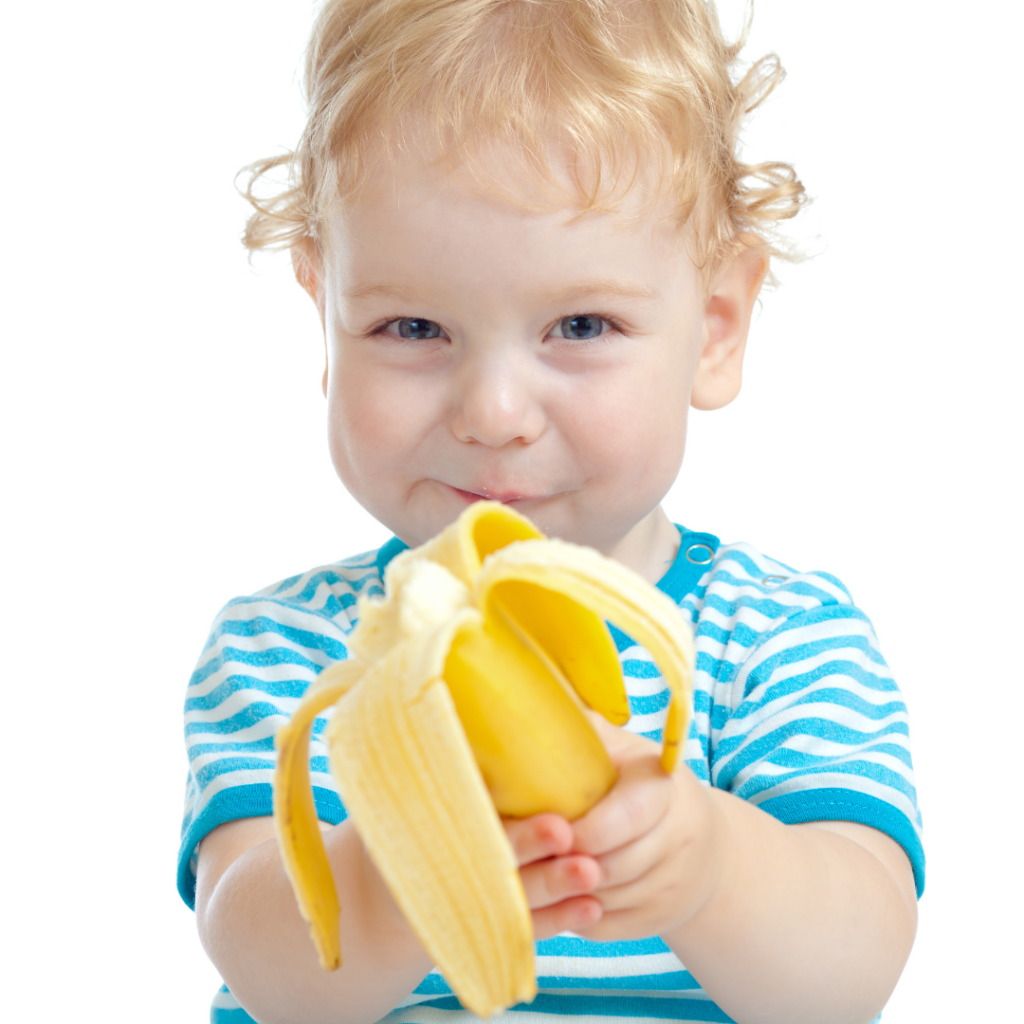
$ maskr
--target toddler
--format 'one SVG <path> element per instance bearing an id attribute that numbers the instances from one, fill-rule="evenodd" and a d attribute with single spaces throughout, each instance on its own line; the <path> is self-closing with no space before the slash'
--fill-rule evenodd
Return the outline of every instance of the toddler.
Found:
<path id="1" fill-rule="evenodd" d="M 341 903 L 342 968 L 322 971 L 278 854 L 271 816 L 274 734 L 323 667 L 345 657 L 360 595 L 382 594 L 384 568 L 399 551 L 425 542 L 481 498 L 510 503 L 551 536 L 591 546 L 635 570 L 672 597 L 696 632 L 695 710 L 682 766 L 669 777 L 657 765 L 668 694 L 648 653 L 615 630 L 633 714 L 626 730 L 601 729 L 620 776 L 610 793 L 579 821 L 548 814 L 506 823 L 536 927 L 539 996 L 504 1015 L 531 1024 L 554 1018 L 864 1024 L 879 1015 L 913 944 L 924 862 L 903 705 L 869 623 L 836 577 L 796 571 L 750 548 L 672 523 L 659 505 L 682 465 L 688 408 L 719 409 L 737 396 L 751 312 L 772 258 L 782 254 L 772 229 L 801 206 L 804 189 L 786 164 L 742 165 L 736 155 L 739 124 L 781 77 L 773 58 L 735 74 L 739 46 L 724 42 L 713 7 L 702 0 L 325 0 L 306 58 L 309 122 L 296 152 L 254 165 L 247 194 L 256 208 L 244 237 L 250 249 L 285 248 L 324 325 L 328 432 L 332 460 L 344 485 L 394 536 L 381 549 L 310 570 L 228 604 L 217 619 L 187 692 L 186 733 L 191 767 L 179 864 L 180 893 L 196 910 L 201 940 L 227 985 L 214 999 L 214 1022 L 440 1023 L 470 1018 L 426 956 L 365 853 L 332 780 L 316 725 L 311 760 L 316 804 Z M 290 183 L 271 196 L 261 182 L 286 167 Z"/>

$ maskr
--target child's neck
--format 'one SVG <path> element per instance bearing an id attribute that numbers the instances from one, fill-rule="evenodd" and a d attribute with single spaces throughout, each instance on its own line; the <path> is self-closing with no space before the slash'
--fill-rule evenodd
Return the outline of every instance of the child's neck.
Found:
<path id="1" fill-rule="evenodd" d="M 634 526 L 621 540 L 605 553 L 609 556 L 637 572 L 651 583 L 657 583 L 668 570 L 675 558 L 679 544 L 679 532 L 660 505 L 656 509 Z"/>

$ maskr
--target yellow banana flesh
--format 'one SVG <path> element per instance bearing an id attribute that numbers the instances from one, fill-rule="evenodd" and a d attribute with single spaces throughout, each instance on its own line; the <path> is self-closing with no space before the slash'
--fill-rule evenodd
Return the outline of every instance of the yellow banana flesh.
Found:
<path id="1" fill-rule="evenodd" d="M 525 817 L 551 810 L 571 820 L 582 815 L 613 786 L 617 774 L 607 753 L 584 714 L 534 652 L 516 642 L 514 635 L 506 629 L 483 626 L 465 632 L 453 643 L 443 674 L 474 756 L 498 813 L 508 817 Z"/>
<path id="2" fill-rule="evenodd" d="M 482 567 L 474 583 L 481 602 L 501 604 L 511 601 L 525 603 L 523 589 L 533 587 L 557 592 L 615 624 L 649 651 L 662 673 L 672 695 L 663 736 L 662 766 L 667 773 L 675 769 L 688 726 L 694 656 L 692 637 L 674 602 L 631 570 L 591 550 L 554 539 L 520 543 L 503 550 L 501 559 L 495 558 Z"/>
<path id="3" fill-rule="evenodd" d="M 359 601 L 360 619 L 350 638 L 351 658 L 325 670 L 279 735 L 274 810 L 283 859 L 324 968 L 340 966 L 338 899 L 316 817 L 308 771 L 308 744 L 314 718 L 333 704 L 335 709 L 325 731 L 331 766 L 354 826 L 408 922 L 463 1004 L 481 1018 L 535 995 L 532 922 L 515 859 L 498 815 L 521 817 L 548 810 L 572 819 L 586 812 L 615 783 L 615 769 L 581 708 L 589 706 L 617 725 L 629 719 L 629 707 L 616 649 L 603 620 L 613 621 L 651 652 L 672 692 L 661 762 L 667 772 L 674 768 L 688 724 L 693 653 L 690 632 L 674 603 L 629 570 L 585 548 L 546 539 L 529 521 L 501 504 L 482 502 L 469 507 L 459 520 L 423 547 L 400 554 L 387 568 L 385 599 Z"/>

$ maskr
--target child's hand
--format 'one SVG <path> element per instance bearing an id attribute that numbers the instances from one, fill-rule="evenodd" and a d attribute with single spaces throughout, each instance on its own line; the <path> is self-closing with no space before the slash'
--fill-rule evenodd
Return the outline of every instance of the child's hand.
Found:
<path id="1" fill-rule="evenodd" d="M 590 717 L 620 774 L 612 790 L 585 815 L 573 823 L 573 854 L 598 867 L 599 881 L 593 892 L 603 908 L 600 919 L 588 927 L 574 930 L 590 940 L 609 941 L 664 935 L 692 918 L 710 900 L 725 864 L 727 826 L 708 791 L 683 764 L 670 776 L 660 767 L 661 745 L 612 726 L 595 714 Z"/>
<path id="2" fill-rule="evenodd" d="M 584 816 L 571 824 L 553 813 L 504 822 L 521 867 L 521 875 L 533 916 L 537 939 L 568 930 L 602 942 L 664 934 L 693 916 L 709 898 L 721 869 L 722 825 L 704 788 L 684 766 L 669 777 L 660 767 L 661 747 L 648 739 L 614 728 L 595 715 L 591 717 L 620 774 L 614 788 Z"/>

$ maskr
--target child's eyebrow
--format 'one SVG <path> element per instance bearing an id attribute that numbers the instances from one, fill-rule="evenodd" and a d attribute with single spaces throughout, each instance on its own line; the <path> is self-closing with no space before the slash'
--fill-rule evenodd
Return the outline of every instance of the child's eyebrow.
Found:
<path id="1" fill-rule="evenodd" d="M 413 303 L 429 301 L 429 295 L 416 289 L 396 284 L 375 284 L 345 289 L 342 294 L 345 299 L 355 301 L 380 296 L 384 296 Z"/>
<path id="2" fill-rule="evenodd" d="M 659 291 L 650 287 L 610 278 L 595 278 L 572 283 L 555 290 L 542 293 L 537 299 L 544 305 L 558 305 L 592 296 L 606 296 L 622 298 L 651 300 L 657 297 Z M 412 303 L 429 303 L 433 297 L 418 289 L 396 284 L 373 284 L 344 290 L 345 299 L 356 301 L 379 296 L 384 296 Z"/>
<path id="3" fill-rule="evenodd" d="M 599 295 L 623 298 L 654 299 L 659 295 L 657 289 L 612 278 L 595 278 L 573 283 L 569 285 L 544 294 L 540 298 L 547 304 L 560 304 L 580 298 Z"/>

